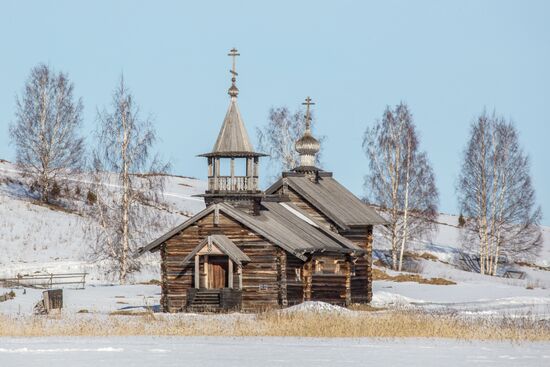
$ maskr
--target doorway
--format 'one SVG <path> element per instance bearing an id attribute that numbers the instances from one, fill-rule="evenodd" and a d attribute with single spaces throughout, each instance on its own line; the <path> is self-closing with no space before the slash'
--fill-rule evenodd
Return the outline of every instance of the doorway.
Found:
<path id="1" fill-rule="evenodd" d="M 210 255 L 208 258 L 208 281 L 207 288 L 212 289 L 217 289 L 224 288 L 228 287 L 228 260 L 227 256 L 214 256 Z"/>

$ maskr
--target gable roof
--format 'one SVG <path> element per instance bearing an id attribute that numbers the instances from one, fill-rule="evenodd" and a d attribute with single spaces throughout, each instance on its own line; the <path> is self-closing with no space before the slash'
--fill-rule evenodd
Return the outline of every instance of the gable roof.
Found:
<path id="1" fill-rule="evenodd" d="M 240 266 L 244 262 L 251 262 L 250 258 L 245 254 L 228 238 L 225 235 L 215 234 L 208 236 L 196 246 L 194 250 L 183 259 L 182 266 L 186 264 L 201 250 L 206 246 L 209 246 L 213 244 L 223 253 Z"/>
<path id="2" fill-rule="evenodd" d="M 342 185 L 329 174 L 324 172 L 324 174 L 319 174 L 319 178 L 317 182 L 313 182 L 304 175 L 298 175 L 296 174 L 285 177 L 287 184 L 291 188 L 322 213 L 330 219 L 342 229 L 346 230 L 353 226 L 371 225 L 386 224 L 386 220 L 379 215 L 376 211 L 368 206 Z M 283 184 L 282 178 L 266 190 L 266 194 L 272 194 L 280 188 Z"/>
<path id="3" fill-rule="evenodd" d="M 152 252 L 158 250 L 159 246 L 191 225 L 216 210 L 222 212 L 288 252 L 301 259 L 306 261 L 305 253 L 319 252 L 360 253 L 365 251 L 345 238 L 328 230 L 312 221 L 307 221 L 287 209 L 281 203 L 261 203 L 268 210 L 262 210 L 260 215 L 253 216 L 232 207 L 224 203 L 217 203 L 210 206 L 143 248 L 137 250 L 136 257 L 148 251 Z"/>

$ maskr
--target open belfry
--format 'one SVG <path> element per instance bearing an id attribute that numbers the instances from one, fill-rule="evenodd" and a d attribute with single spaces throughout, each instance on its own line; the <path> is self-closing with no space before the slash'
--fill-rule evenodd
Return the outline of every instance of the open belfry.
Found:
<path id="1" fill-rule="evenodd" d="M 307 301 L 321 301 L 345 306 L 355 303 L 368 303 L 372 297 L 372 256 L 373 226 L 384 224 L 385 220 L 334 179 L 332 173 L 320 169 L 314 164 L 321 145 L 311 132 L 310 108 L 314 104 L 309 96 L 304 103 L 306 109 L 304 135 L 296 142 L 295 147 L 300 156 L 300 165 L 288 172 L 282 172 L 280 179 L 264 191 L 259 189 L 259 174 L 260 158 L 266 155 L 254 150 L 237 103 L 239 92 L 237 86 L 236 57 L 240 55 L 235 48 L 228 53 L 233 59 L 229 106 L 212 151 L 201 155 L 208 161 L 208 189 L 203 195 L 206 208 L 148 245 L 140 249 L 139 254 L 159 251 L 161 258 L 162 289 L 161 308 L 166 312 L 239 310 L 252 311 L 281 308 Z"/>

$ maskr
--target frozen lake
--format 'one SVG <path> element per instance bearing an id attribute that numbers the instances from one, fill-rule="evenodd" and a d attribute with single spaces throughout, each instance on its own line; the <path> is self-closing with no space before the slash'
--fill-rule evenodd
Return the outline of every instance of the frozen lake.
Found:
<path id="1" fill-rule="evenodd" d="M 21 366 L 51 365 L 80 367 L 85 366 L 203 366 L 302 366 L 306 365 L 323 366 L 361 365 L 376 366 L 477 366 L 550 366 L 550 343 L 466 342 L 449 340 L 407 339 L 380 340 L 374 339 L 327 339 L 262 337 L 256 338 L 175 337 L 70 337 L 64 338 L 0 338 L 0 365 L 13 367 Z"/>

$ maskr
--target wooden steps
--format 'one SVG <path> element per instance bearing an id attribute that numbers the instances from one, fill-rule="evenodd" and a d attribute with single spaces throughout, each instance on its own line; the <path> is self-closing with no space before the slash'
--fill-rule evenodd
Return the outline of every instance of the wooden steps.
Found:
<path id="1" fill-rule="evenodd" d="M 218 312 L 222 310 L 220 296 L 221 290 L 217 289 L 201 289 L 197 290 L 193 298 L 189 303 L 187 309 L 190 312 Z"/>

